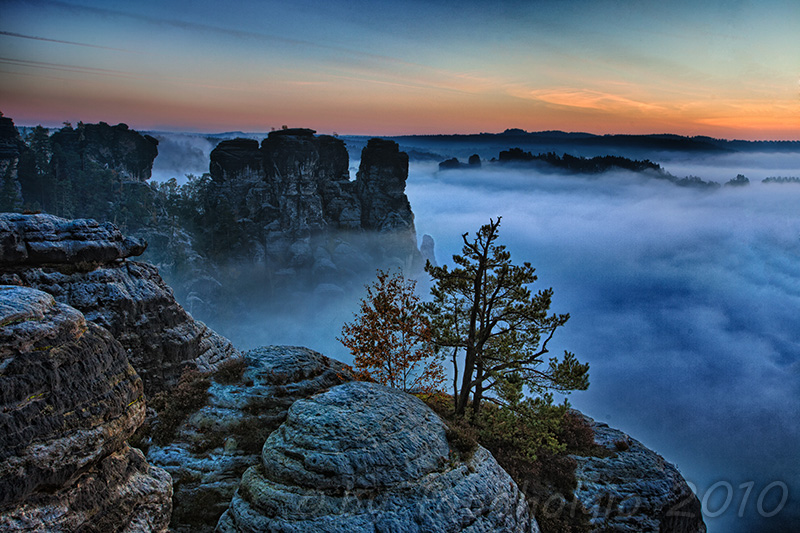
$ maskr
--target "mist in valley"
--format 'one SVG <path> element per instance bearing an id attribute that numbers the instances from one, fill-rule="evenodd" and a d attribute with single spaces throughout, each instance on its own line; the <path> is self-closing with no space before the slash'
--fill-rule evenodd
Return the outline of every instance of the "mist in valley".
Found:
<path id="1" fill-rule="evenodd" d="M 538 288 L 554 287 L 553 311 L 572 315 L 551 346 L 554 355 L 567 348 L 590 365 L 590 390 L 573 394 L 569 402 L 589 416 L 624 430 L 677 465 L 704 505 L 709 532 L 788 531 L 800 518 L 798 513 L 800 418 L 800 331 L 797 327 L 800 305 L 800 184 L 763 184 L 762 178 L 798 175 L 800 153 L 663 154 L 656 162 L 677 177 L 691 175 L 723 183 L 741 173 L 751 180 L 748 186 L 701 190 L 622 171 L 586 176 L 485 164 L 479 169 L 439 171 L 436 163 L 412 160 L 406 191 L 414 211 L 417 235 L 433 235 L 438 263 L 450 263 L 452 254 L 460 252 L 463 232 L 473 233 L 491 218 L 502 216 L 501 242 L 507 245 L 515 262 L 531 261 L 538 271 Z M 246 264 L 236 276 L 223 280 L 227 300 L 238 301 L 224 312 L 193 312 L 243 350 L 267 344 L 302 345 L 349 363 L 353 358 L 336 339 L 344 323 L 352 319 L 371 273 L 335 284 L 295 286 L 290 290 L 266 290 Z M 419 293 L 427 296 L 427 275 L 417 271 Z M 359 161 L 350 161 L 352 179 Z"/>
<path id="2" fill-rule="evenodd" d="M 433 233 L 441 261 L 460 251 L 460 233 L 475 230 L 491 217 L 503 216 L 501 235 L 516 262 L 531 261 L 537 270 L 541 287 L 554 287 L 554 311 L 571 313 L 571 320 L 556 338 L 553 353 L 566 348 L 591 364 L 589 391 L 572 394 L 570 403 L 590 416 L 624 430 L 677 465 L 705 505 L 708 531 L 788 531 L 797 524 L 800 459 L 800 331 L 797 327 L 800 302 L 800 185 L 760 183 L 762 177 L 798 175 L 800 156 L 747 155 L 707 158 L 701 163 L 675 160 L 663 165 L 671 173 L 726 181 L 744 169 L 752 185 L 703 191 L 623 172 L 581 177 L 492 168 L 436 173 L 430 168 L 415 168 L 409 181 L 408 194 L 415 212 L 418 233 Z M 780 513 L 770 519 L 764 517 L 779 506 L 784 492 L 790 494 Z"/>

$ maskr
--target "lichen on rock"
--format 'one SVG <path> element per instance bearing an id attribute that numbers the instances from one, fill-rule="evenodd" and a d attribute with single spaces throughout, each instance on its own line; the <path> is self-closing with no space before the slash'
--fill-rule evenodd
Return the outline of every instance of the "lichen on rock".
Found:
<path id="1" fill-rule="evenodd" d="M 239 376 L 211 374 L 207 401 L 188 415 L 169 442 L 150 444 L 147 455 L 149 461 L 167 470 L 175 481 L 174 509 L 171 527 L 173 531 L 194 533 L 212 531 L 220 516 L 227 508 L 244 471 L 258 462 L 265 439 L 285 420 L 288 410 L 296 400 L 308 397 L 353 379 L 351 371 L 344 365 L 306 348 L 282 346 L 266 346 L 244 353 L 244 365 Z"/>

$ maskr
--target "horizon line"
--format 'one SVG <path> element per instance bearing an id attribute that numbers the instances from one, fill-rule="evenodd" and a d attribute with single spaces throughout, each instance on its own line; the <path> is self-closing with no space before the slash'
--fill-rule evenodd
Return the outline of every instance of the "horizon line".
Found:
<path id="1" fill-rule="evenodd" d="M 528 135 L 548 133 L 575 135 L 587 135 L 595 137 L 623 136 L 632 137 L 644 137 L 673 136 L 688 139 L 704 138 L 729 142 L 763 142 L 786 143 L 800 143 L 800 137 L 793 139 L 786 139 L 764 138 L 752 139 L 717 137 L 702 134 L 688 135 L 665 131 L 654 133 L 626 133 L 618 132 L 596 133 L 585 131 L 572 131 L 552 129 L 542 130 L 527 130 L 520 128 L 507 128 L 503 131 L 493 132 L 488 131 L 461 133 L 403 133 L 393 134 L 353 133 L 323 132 L 314 128 L 292 127 L 288 129 L 309 129 L 314 131 L 316 135 L 330 135 L 340 137 L 363 137 L 367 138 L 378 137 L 388 138 L 407 137 L 448 137 L 490 135 L 501 135 L 507 132 L 517 132 L 521 135 Z M 154 128 L 130 128 L 142 133 L 183 134 L 206 136 L 213 136 L 230 134 L 259 135 L 266 136 L 273 131 L 281 131 L 275 127 L 270 130 L 255 131 L 233 130 L 207 131 Z M 46 126 L 41 123 L 34 125 L 13 123 L 16 128 L 32 128 L 40 126 L 50 129 L 60 129 L 72 121 L 64 121 L 56 126 Z M 130 126 L 127 122 L 121 122 L 114 124 L 102 120 L 92 124 L 106 123 L 112 126 L 123 124 Z M 2 115 L 6 118 L 12 117 Z"/>

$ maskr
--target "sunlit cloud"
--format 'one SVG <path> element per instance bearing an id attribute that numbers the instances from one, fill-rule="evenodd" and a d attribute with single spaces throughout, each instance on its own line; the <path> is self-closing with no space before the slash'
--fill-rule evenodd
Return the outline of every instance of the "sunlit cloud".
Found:
<path id="1" fill-rule="evenodd" d="M 664 111 L 663 106 L 647 103 L 611 93 L 584 89 L 564 88 L 562 89 L 522 90 L 514 91 L 513 95 L 523 98 L 537 100 L 551 104 L 567 107 L 573 107 L 614 113 L 635 111 L 640 112 Z"/>

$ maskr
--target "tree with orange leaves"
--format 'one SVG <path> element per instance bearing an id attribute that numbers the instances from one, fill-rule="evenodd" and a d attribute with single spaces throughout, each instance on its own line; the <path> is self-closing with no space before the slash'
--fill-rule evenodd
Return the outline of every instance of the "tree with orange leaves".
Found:
<path id="1" fill-rule="evenodd" d="M 431 341 L 431 332 L 427 318 L 422 312 L 419 298 L 415 292 L 416 281 L 405 278 L 401 272 L 391 273 L 378 269 L 376 282 L 366 286 L 367 296 L 360 301 L 360 308 L 353 322 L 344 324 L 339 340 L 354 355 L 354 366 L 357 372 L 364 373 L 379 383 L 406 391 L 432 392 L 439 389 L 444 381 L 444 371 L 436 351 Z"/>

